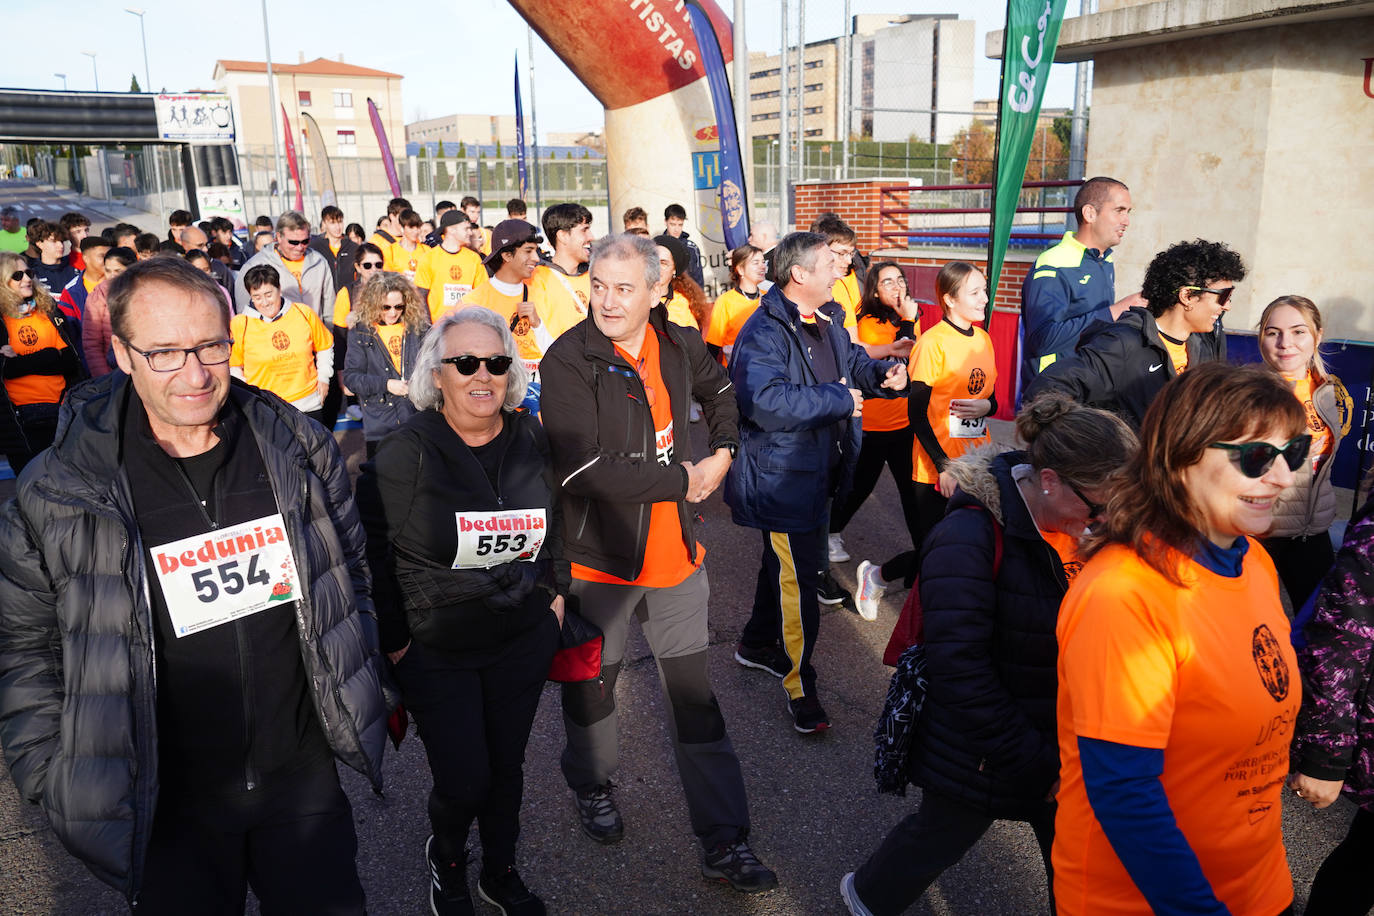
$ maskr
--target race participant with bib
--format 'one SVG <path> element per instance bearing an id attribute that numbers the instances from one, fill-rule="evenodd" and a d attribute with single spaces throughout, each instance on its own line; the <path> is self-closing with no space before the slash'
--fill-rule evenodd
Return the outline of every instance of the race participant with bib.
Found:
<path id="1" fill-rule="evenodd" d="M 22 255 L 0 251 L 0 319 L 0 374 L 3 378 L 0 439 L 11 468 L 16 477 L 33 457 L 52 444 L 56 432 L 60 402 L 69 386 L 83 377 L 79 338 L 73 335 L 72 323 L 60 311 L 53 297 L 37 280 Z"/>
<path id="2" fill-rule="evenodd" d="M 1169 913 L 1278 915 L 1292 913 L 1293 886 L 1281 833 L 1281 796 L 1303 689 L 1271 559 L 1251 541 L 1270 528 L 1274 503 L 1308 455 L 1307 419 L 1288 386 L 1267 369 L 1208 362 L 1172 381 L 1154 400 L 1140 429 L 1140 448 L 1116 478 L 1105 513 L 1083 549 L 1087 560 L 1061 605 L 1057 633 L 1059 647 L 1057 721 L 1061 767 L 1053 856 L 1055 904 L 1060 916 Z"/>
<path id="3" fill-rule="evenodd" d="M 288 303 L 283 299 L 276 270 L 269 265 L 260 264 L 246 269 L 243 281 L 250 297 L 250 304 L 246 311 L 233 317 L 230 324 L 233 347 L 229 363 L 231 375 L 279 396 L 326 427 L 332 429 L 334 417 L 326 418 L 323 403 L 334 369 L 333 336 L 312 309 L 295 302 Z"/>
<path id="4" fill-rule="evenodd" d="M 537 266 L 530 282 L 532 292 L 538 290 L 538 299 L 545 304 L 550 333 L 555 339 L 587 317 L 591 282 L 587 270 L 592 240 L 592 213 L 579 203 L 561 203 L 546 208 L 541 220 L 546 238 L 552 243 L 554 251 L 552 259 Z"/>
<path id="5" fill-rule="evenodd" d="M 1141 290 L 1148 305 L 1129 307 L 1114 323 L 1095 323 L 1084 333 L 1073 356 L 1059 358 L 1037 375 L 1023 395 L 1026 402 L 1049 390 L 1063 391 L 1079 402 L 1115 411 L 1138 429 L 1151 402 L 1170 379 L 1204 362 L 1226 360 L 1226 338 L 1222 320 L 1238 283 L 1247 273 L 1240 255 L 1222 243 L 1198 240 L 1177 243 L 1155 256 L 1147 268 Z"/>
<path id="6" fill-rule="evenodd" d="M 541 693 L 557 645 L 569 583 L 544 430 L 530 413 L 518 409 L 527 377 L 503 316 L 477 306 L 446 315 L 424 336 L 409 394 L 419 412 L 384 439 L 359 482 L 358 492 L 381 623 L 382 642 L 426 750 L 433 782 L 427 806 L 432 830 L 424 851 L 431 876 L 430 910 L 439 916 L 473 913 L 468 884 L 466 838 L 476 819 L 484 855 L 477 894 L 507 914 L 544 914 L 544 904 L 527 889 L 514 867 L 523 785 L 524 753 Z"/>
<path id="7" fill-rule="evenodd" d="M 905 776 L 923 790 L 918 807 L 892 828 L 869 859 L 841 882 L 841 895 L 852 913 L 886 916 L 906 911 L 945 870 L 961 860 L 997 818 L 1030 823 L 1049 877 L 1059 763 L 1055 717 L 1057 648 L 1055 630 L 1061 600 L 1080 568 L 1079 541 L 1110 498 L 1109 479 L 1134 452 L 1136 436 L 1122 420 L 1107 412 L 1083 407 L 1061 395 L 1051 395 L 1025 407 L 1015 422 L 1025 450 L 980 449 L 951 461 L 946 468 L 959 483 L 948 512 L 927 537 L 919 582 L 929 692 L 912 729 Z"/>
<path id="8" fill-rule="evenodd" d="M 591 317 L 560 337 L 546 354 L 544 416 L 552 452 L 580 613 L 605 633 L 601 674 L 597 679 L 564 686 L 562 701 L 567 743 L 560 761 L 585 833 L 599 844 L 619 842 L 625 830 L 612 790 L 618 760 L 615 685 L 622 664 L 631 617 L 638 617 L 660 673 L 677 764 L 694 832 L 704 848 L 703 874 L 745 892 L 763 892 L 777 885 L 776 874 L 762 865 L 748 843 L 749 813 L 742 773 L 707 671 L 709 587 L 703 549 L 694 536 L 694 504 L 704 501 L 723 479 L 738 442 L 734 390 L 697 335 L 671 323 L 655 304 L 659 269 L 655 246 L 645 238 L 623 233 L 598 239 L 591 251 Z M 707 419 L 709 456 L 692 461 L 687 408 L 693 396 L 701 402 Z"/>
<path id="9" fill-rule="evenodd" d="M 465 297 L 462 304 L 483 306 L 505 316 L 530 381 L 525 405 L 537 411 L 540 387 L 538 371 L 542 355 L 554 339 L 545 318 L 545 309 L 539 293 L 529 282 L 540 260 L 539 247 L 543 240 L 532 224 L 520 219 L 508 219 L 498 224 L 493 232 L 491 253 L 484 262 L 490 279 Z"/>
<path id="10" fill-rule="evenodd" d="M 1331 479 L 1335 455 L 1344 435 L 1349 431 L 1354 402 L 1339 378 L 1329 373 L 1320 354 L 1323 323 L 1319 308 L 1308 298 L 1289 294 L 1272 301 L 1260 316 L 1259 350 L 1264 363 L 1281 375 L 1303 407 L 1313 441 L 1308 460 L 1296 473 L 1295 484 L 1283 493 L 1274 508 L 1274 526 L 1261 541 L 1273 560 L 1295 616 L 1336 560 L 1329 533 L 1336 511 L 1336 501 Z M 1295 621 L 1294 630 L 1301 629 L 1301 622 Z"/>
<path id="11" fill-rule="evenodd" d="M 902 579 L 908 589 L 914 581 L 924 538 L 944 513 L 956 482 L 943 473 L 947 462 L 990 440 L 986 419 L 997 409 L 994 391 L 998 375 L 990 336 L 973 323 L 985 320 L 988 297 L 985 276 L 968 262 L 955 261 L 943 266 L 936 279 L 936 293 L 944 314 L 942 321 L 923 334 L 911 353 L 909 370 L 911 382 L 908 417 L 914 435 L 913 472 L 915 503 L 915 526 L 911 529 L 912 547 L 883 563 L 875 572 L 870 565 L 859 581 L 860 590 L 880 593 L 892 583 Z"/>
<path id="12" fill-rule="evenodd" d="M 356 321 L 349 333 L 349 346 L 342 375 L 344 383 L 358 398 L 362 416 L 366 458 L 371 461 L 382 438 L 410 418 L 416 411 L 409 397 L 409 387 L 423 336 L 429 326 L 428 313 L 413 285 L 397 274 L 382 273 L 362 287 Z"/>
<path id="13" fill-rule="evenodd" d="M 747 243 L 731 251 L 731 287 L 718 297 L 712 306 L 708 328 L 703 337 L 712 353 L 720 359 L 722 365 L 727 365 L 735 340 L 744 324 L 758 307 L 766 267 L 762 250 Z"/>
<path id="14" fill-rule="evenodd" d="M 480 256 L 467 245 L 471 229 L 470 221 L 462 211 L 451 208 L 440 218 L 439 245 L 431 250 L 417 272 L 415 282 L 427 304 L 431 322 L 437 322 L 447 309 L 456 308 L 472 290 L 488 281 L 488 275 Z"/>
<path id="15" fill-rule="evenodd" d="M 335 769 L 335 757 L 366 776 L 379 792 L 387 715 L 365 544 L 343 463 L 333 437 L 276 398 L 230 378 L 228 321 L 218 283 L 179 258 L 157 257 L 134 266 L 112 283 L 109 301 L 119 371 L 75 388 L 63 404 L 59 439 L 22 478 L 17 497 L 0 510 L 0 712 L 0 741 L 21 797 L 41 803 L 63 845 L 144 914 L 242 913 L 250 885 L 264 912 L 362 914 L 366 903 L 355 865 L 356 835 L 352 811 Z"/>

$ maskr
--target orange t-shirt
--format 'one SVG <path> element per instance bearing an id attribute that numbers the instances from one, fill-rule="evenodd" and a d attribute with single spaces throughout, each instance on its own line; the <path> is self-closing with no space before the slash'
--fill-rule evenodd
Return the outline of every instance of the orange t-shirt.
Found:
<path id="1" fill-rule="evenodd" d="M 846 276 L 836 281 L 832 291 L 832 298 L 844 308 L 845 312 L 844 326 L 848 328 L 857 326 L 857 313 L 861 299 L 861 291 L 856 273 L 851 269 Z"/>
<path id="2" fill-rule="evenodd" d="M 957 458 L 973 448 L 990 441 L 985 418 L 961 421 L 951 413 L 950 404 L 954 399 L 990 398 L 995 388 L 997 370 L 991 340 L 985 331 L 975 326 L 966 334 L 945 319 L 923 334 L 912 351 L 908 369 L 910 381 L 927 383 L 932 390 L 927 417 L 938 441 L 949 459 Z M 936 484 L 939 476 L 933 460 L 927 455 L 918 438 L 913 446 L 913 480 L 928 484 Z"/>
<path id="3" fill-rule="evenodd" d="M 757 292 L 751 297 L 737 288 L 732 288 L 718 297 L 713 306 L 708 328 L 703 336 L 706 342 L 721 348 L 723 362 L 728 355 L 743 325 L 759 306 L 761 294 Z"/>
<path id="4" fill-rule="evenodd" d="M 51 319 L 46 313 L 35 310 L 25 318 L 3 318 L 9 339 L 9 344 L 19 356 L 26 356 L 48 348 L 63 350 L 68 346 Z M 64 375 L 31 374 L 15 378 L 5 378 L 3 382 L 10 401 L 16 406 L 44 403 L 60 403 L 66 384 Z"/>
<path id="5" fill-rule="evenodd" d="M 392 325 L 376 324 L 375 329 L 387 352 L 396 371 L 404 377 L 403 358 L 403 349 L 406 326 L 404 321 L 399 321 Z"/>
<path id="6" fill-rule="evenodd" d="M 681 292 L 675 291 L 667 304 L 667 314 L 668 320 L 680 326 L 699 330 L 699 326 L 691 310 L 687 299 Z"/>
<path id="7" fill-rule="evenodd" d="M 1319 386 L 1319 382 L 1314 372 L 1295 379 L 1287 379 L 1293 384 L 1295 396 L 1302 405 L 1307 419 L 1308 432 L 1312 437 L 1312 442 L 1308 457 L 1315 471 L 1329 454 L 1332 446 L 1332 437 L 1328 426 L 1315 408 L 1312 396 L 1313 389 Z"/>
<path id="8" fill-rule="evenodd" d="M 639 576 L 633 580 L 625 580 L 577 563 L 572 564 L 572 577 L 583 581 L 656 587 L 673 587 L 684 581 L 696 568 L 689 555 L 684 541 L 677 501 L 664 501 L 652 503 L 644 563 Z M 616 353 L 637 369 L 645 386 L 655 430 L 656 457 L 659 464 L 669 466 L 673 463 L 675 443 L 671 404 L 660 369 L 659 344 L 656 331 L 649 326 L 638 358 L 631 356 L 616 345 Z M 702 563 L 706 554 L 699 542 L 696 546 L 697 564 Z"/>
<path id="9" fill-rule="evenodd" d="M 296 280 L 298 287 L 298 293 L 302 295 L 304 294 L 302 279 L 305 263 L 305 259 L 294 260 L 289 260 L 283 257 L 282 260 L 283 264 Z"/>
<path id="10" fill-rule="evenodd" d="M 862 430 L 875 432 L 901 430 L 909 426 L 907 397 L 888 399 L 873 398 L 864 400 L 862 418 Z M 858 336 L 860 344 L 890 344 L 896 340 L 897 326 L 870 316 L 866 316 L 858 321 Z"/>
<path id="11" fill-rule="evenodd" d="M 1179 374 L 1186 370 L 1189 363 L 1186 342 L 1176 342 L 1161 334 L 1161 340 L 1170 358 L 1175 374 Z"/>
<path id="12" fill-rule="evenodd" d="M 1234 914 L 1277 914 L 1293 901 L 1293 888 L 1281 832 L 1281 792 L 1289 764 L 1289 745 L 1301 697 L 1301 684 L 1273 563 L 1258 543 L 1252 540 L 1238 578 L 1219 576 L 1189 558 L 1174 556 L 1184 586 L 1174 586 L 1125 545 L 1109 545 L 1085 564 L 1062 602 L 1057 629 L 1059 645 L 1057 715 L 1062 774 L 1053 851 L 1054 892 L 1060 916 L 1148 914 L 1151 909 L 1119 860 L 1089 804 L 1078 749 L 1079 736 L 1164 751 L 1164 768 L 1160 779 L 1178 825 L 1216 896 Z"/>
<path id="13" fill-rule="evenodd" d="M 385 269 L 390 271 L 403 273 L 413 282 L 420 267 L 428 257 L 431 248 L 419 242 L 413 249 L 408 249 L 399 240 L 383 250 Z"/>
<path id="14" fill-rule="evenodd" d="M 515 324 L 512 332 L 520 357 L 526 368 L 532 374 L 537 372 L 543 351 L 539 329 L 534 328 L 528 319 L 515 320 L 518 309 L 526 299 L 535 305 L 536 313 L 540 317 L 541 329 L 548 322 L 545 310 L 536 292 L 527 281 L 523 285 L 523 291 L 515 295 L 510 295 L 500 290 L 497 285 L 489 280 L 475 288 L 464 297 L 459 307 L 478 305 L 490 309 Z"/>

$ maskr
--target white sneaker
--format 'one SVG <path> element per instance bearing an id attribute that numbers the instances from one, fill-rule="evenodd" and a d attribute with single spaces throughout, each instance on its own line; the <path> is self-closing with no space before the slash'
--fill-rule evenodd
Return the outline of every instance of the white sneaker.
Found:
<path id="1" fill-rule="evenodd" d="M 851 916 L 874 916 L 859 897 L 855 887 L 855 872 L 849 872 L 842 879 L 840 887 L 841 896 Z"/>
<path id="2" fill-rule="evenodd" d="M 880 567 L 864 559 L 859 565 L 856 576 L 858 584 L 857 593 L 857 607 L 860 615 L 864 620 L 875 621 L 878 615 L 878 605 L 886 590 L 887 585 L 880 572 Z"/>
<path id="3" fill-rule="evenodd" d="M 842 563 L 847 562 L 852 558 L 845 549 L 843 539 L 841 534 L 829 534 L 828 545 L 828 558 L 831 563 Z"/>

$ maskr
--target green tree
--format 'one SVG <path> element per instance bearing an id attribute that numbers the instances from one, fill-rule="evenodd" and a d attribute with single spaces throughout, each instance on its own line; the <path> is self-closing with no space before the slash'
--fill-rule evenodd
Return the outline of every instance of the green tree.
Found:
<path id="1" fill-rule="evenodd" d="M 1051 129 L 1054 135 L 1059 141 L 1062 148 L 1066 149 L 1070 148 L 1072 124 L 1072 119 L 1067 116 L 1056 117 L 1052 120 Z"/>
<path id="2" fill-rule="evenodd" d="M 436 190 L 442 191 L 446 191 L 450 189 L 452 181 L 446 162 L 443 141 L 440 140 L 437 147 L 437 162 L 435 182 Z"/>
<path id="3" fill-rule="evenodd" d="M 466 158 L 468 154 L 466 147 L 465 142 L 460 140 L 460 141 L 457 153 L 458 158 Z"/>
<path id="4" fill-rule="evenodd" d="M 427 145 L 421 145 L 417 154 L 417 188 L 421 191 L 429 191 L 429 170 L 427 166 L 428 156 L 428 150 Z"/>
<path id="5" fill-rule="evenodd" d="M 130 92 L 137 93 L 142 92 L 142 90 L 135 74 L 131 74 L 131 79 Z"/>

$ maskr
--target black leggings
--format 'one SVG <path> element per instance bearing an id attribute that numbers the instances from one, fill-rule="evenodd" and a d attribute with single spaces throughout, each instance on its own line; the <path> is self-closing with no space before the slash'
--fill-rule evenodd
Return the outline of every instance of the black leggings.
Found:
<path id="1" fill-rule="evenodd" d="M 1319 869 L 1313 883 L 1305 912 L 1307 916 L 1365 916 L 1374 905 L 1374 881 L 1369 880 L 1369 863 L 1374 860 L 1374 813 L 1361 807 L 1356 813 L 1346 837 L 1328 856 Z"/>
<path id="2" fill-rule="evenodd" d="M 898 491 L 907 528 L 914 542 L 918 521 L 916 496 L 913 489 L 912 468 L 912 453 L 914 436 L 909 426 L 899 430 L 885 431 L 864 431 L 850 491 L 844 503 L 833 509 L 829 530 L 831 534 L 841 533 L 874 489 L 885 465 L 890 469 Z"/>
<path id="3" fill-rule="evenodd" d="M 913 549 L 899 554 L 884 563 L 879 571 L 882 577 L 889 582 L 902 578 L 906 588 L 911 588 L 919 571 L 920 554 L 924 539 L 944 515 L 949 499 L 938 492 L 936 485 L 917 482 L 912 482 L 916 505 L 917 524 L 912 533 Z"/>

